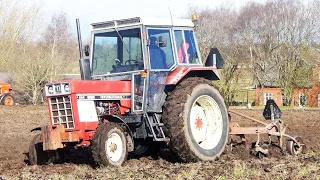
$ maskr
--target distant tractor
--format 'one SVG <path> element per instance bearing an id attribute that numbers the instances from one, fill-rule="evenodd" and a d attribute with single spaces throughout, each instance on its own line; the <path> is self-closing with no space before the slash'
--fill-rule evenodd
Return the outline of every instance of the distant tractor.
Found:
<path id="1" fill-rule="evenodd" d="M 14 105 L 14 99 L 12 95 L 11 94 L 12 89 L 10 84 L 6 83 L 0 82 L 0 104 L 3 105 L 11 106 Z"/>
<path id="2" fill-rule="evenodd" d="M 46 164 L 58 158 L 61 151 L 71 147 L 87 147 L 91 149 L 94 160 L 101 166 L 113 165 L 120 166 L 127 158 L 127 154 L 141 155 L 153 149 L 164 146 L 171 148 L 183 161 L 211 161 L 217 159 L 224 150 L 227 141 L 229 128 L 228 115 L 224 100 L 218 90 L 211 82 L 215 80 L 219 80 L 218 69 L 223 67 L 223 59 L 217 49 L 212 49 L 206 60 L 202 60 L 194 31 L 194 21 L 187 19 L 156 19 L 133 18 L 91 24 L 91 45 L 82 48 L 79 24 L 78 25 L 78 32 L 80 55 L 80 66 L 82 80 L 71 80 L 45 84 L 45 92 L 47 99 L 50 117 L 50 125 L 35 128 L 31 131 L 41 130 L 41 133 L 35 136 L 30 145 L 29 154 L 31 164 Z M 83 59 L 83 48 L 85 54 L 89 59 Z"/>

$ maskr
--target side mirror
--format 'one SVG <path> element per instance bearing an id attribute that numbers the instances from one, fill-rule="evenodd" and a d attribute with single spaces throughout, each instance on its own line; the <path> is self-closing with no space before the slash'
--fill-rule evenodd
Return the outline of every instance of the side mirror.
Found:
<path id="1" fill-rule="evenodd" d="M 159 35 L 158 40 L 159 47 L 166 47 L 167 45 L 167 41 L 165 36 L 160 36 Z"/>
<path id="2" fill-rule="evenodd" d="M 90 64 L 90 60 L 88 59 L 80 59 L 79 64 L 80 62 L 81 81 L 82 80 L 91 80 L 91 75 Z"/>
<path id="3" fill-rule="evenodd" d="M 85 45 L 84 48 L 84 50 L 85 56 L 89 56 L 90 54 L 90 46 L 89 45 Z"/>

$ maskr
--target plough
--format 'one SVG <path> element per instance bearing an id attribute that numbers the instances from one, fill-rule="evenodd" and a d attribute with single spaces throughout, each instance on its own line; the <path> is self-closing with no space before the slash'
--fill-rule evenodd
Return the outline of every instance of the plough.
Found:
<path id="1" fill-rule="evenodd" d="M 291 136 L 285 133 L 286 131 L 286 126 L 281 118 L 282 114 L 281 110 L 279 108 L 273 100 L 268 100 L 264 110 L 263 115 L 266 120 L 271 121 L 270 124 L 259 120 L 231 110 L 228 112 L 233 114 L 255 122 L 261 124 L 261 126 L 255 127 L 240 127 L 239 123 L 231 121 L 231 116 L 229 116 L 229 120 L 230 134 L 231 139 L 230 144 L 231 148 L 237 145 L 246 143 L 246 139 L 245 135 L 257 135 L 257 141 L 256 141 L 252 152 L 258 157 L 260 157 L 263 155 L 267 155 L 269 151 L 269 148 L 272 144 L 271 137 L 274 136 L 278 138 L 279 147 L 283 153 L 287 152 L 291 155 L 296 155 L 302 153 L 303 149 L 305 148 L 305 144 L 300 136 Z M 269 138 L 268 143 L 261 142 L 260 134 L 267 134 Z M 239 141 L 234 141 L 232 136 L 239 136 L 241 140 Z M 286 138 L 286 145 L 284 148 L 284 138 Z"/>

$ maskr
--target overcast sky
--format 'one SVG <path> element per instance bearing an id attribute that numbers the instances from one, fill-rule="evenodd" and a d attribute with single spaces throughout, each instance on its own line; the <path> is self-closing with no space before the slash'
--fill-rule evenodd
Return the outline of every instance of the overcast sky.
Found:
<path id="1" fill-rule="evenodd" d="M 177 18 L 183 16 L 187 13 L 188 6 L 207 7 L 212 7 L 212 8 L 223 5 L 231 6 L 239 8 L 251 0 L 156 0 L 86 0 L 40 0 L 43 4 L 42 10 L 44 15 L 43 17 L 45 23 L 49 23 L 53 14 L 63 11 L 67 14 L 70 21 L 73 32 L 76 32 L 75 19 L 79 17 L 81 24 L 81 29 L 84 39 L 88 38 L 89 34 L 89 25 L 94 22 L 106 21 L 111 20 L 134 17 L 170 17 L 168 6 L 172 12 L 172 16 Z M 32 0 L 21 0 L 28 3 L 35 2 Z M 263 2 L 266 0 L 253 0 L 257 2 Z"/>

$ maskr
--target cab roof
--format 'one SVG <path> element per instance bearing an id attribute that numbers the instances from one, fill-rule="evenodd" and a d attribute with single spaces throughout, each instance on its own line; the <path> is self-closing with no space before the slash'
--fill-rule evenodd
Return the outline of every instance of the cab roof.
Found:
<path id="1" fill-rule="evenodd" d="M 193 22 L 189 19 L 181 19 L 161 18 L 148 18 L 137 17 L 133 18 L 126 19 L 107 21 L 103 22 L 93 23 L 91 25 L 91 29 L 92 31 L 106 29 L 115 28 L 128 27 L 136 25 L 141 25 L 157 27 L 172 27 L 170 26 L 177 27 L 189 27 L 193 28 L 194 26 Z"/>

